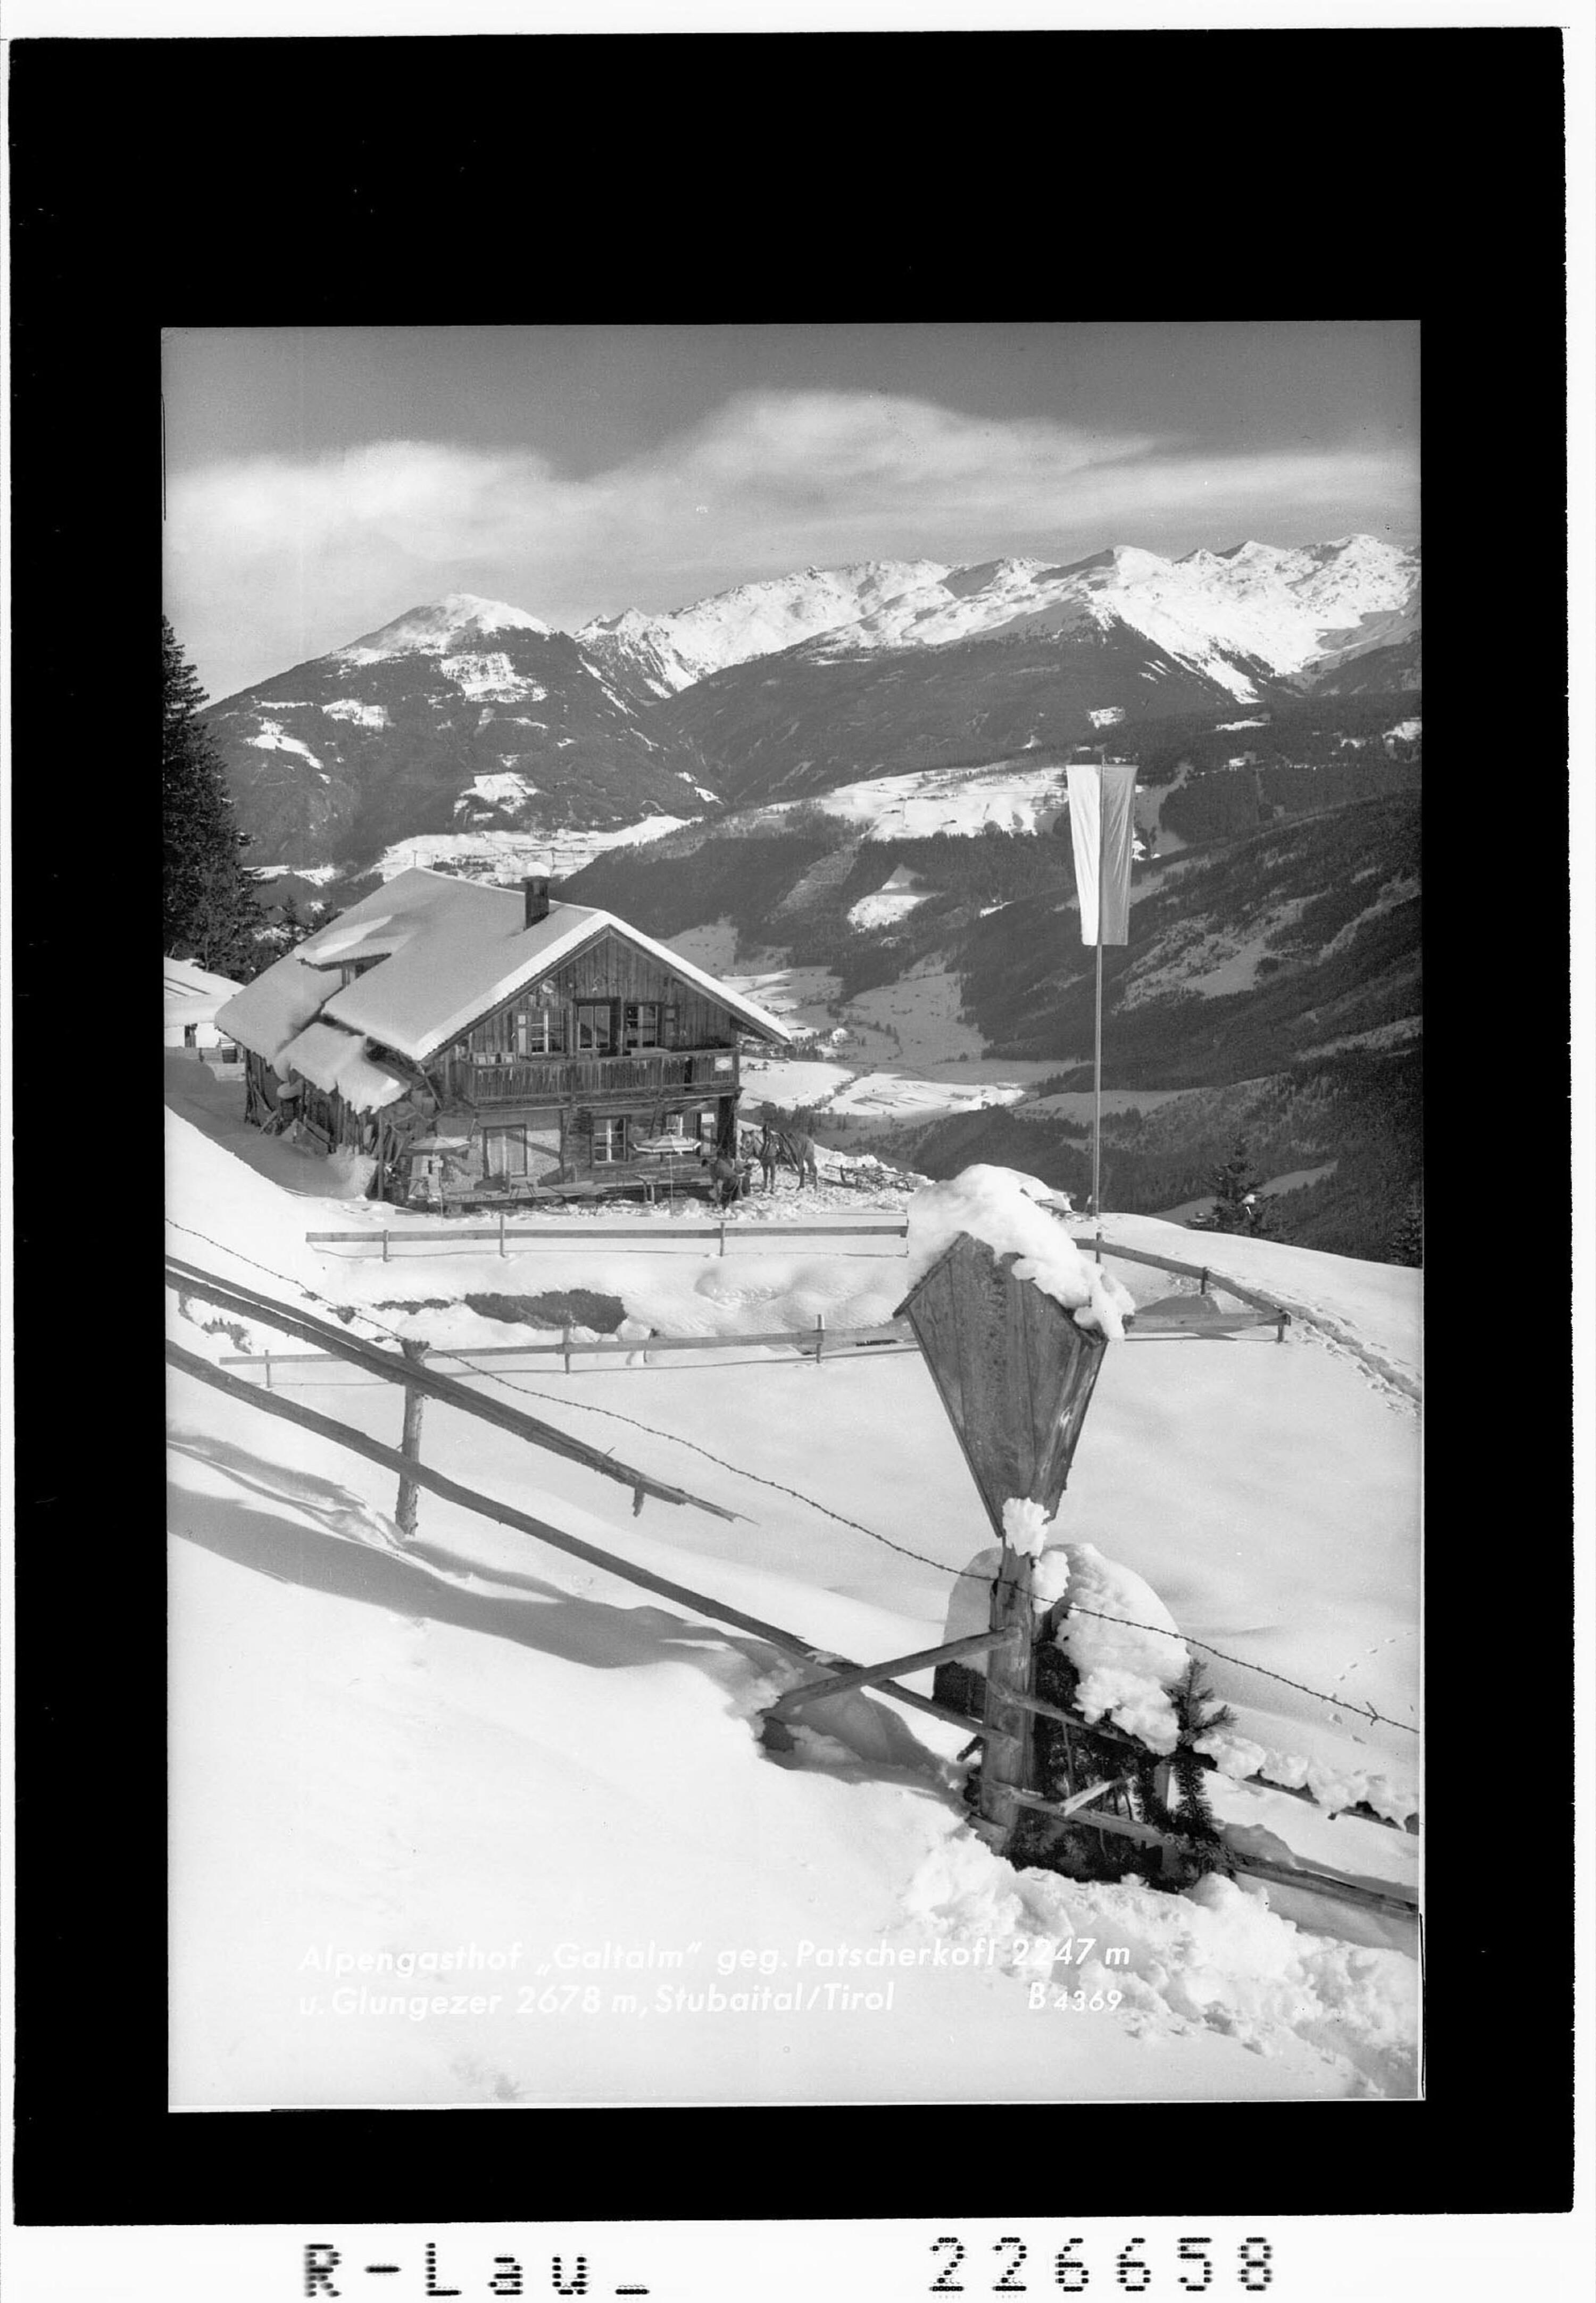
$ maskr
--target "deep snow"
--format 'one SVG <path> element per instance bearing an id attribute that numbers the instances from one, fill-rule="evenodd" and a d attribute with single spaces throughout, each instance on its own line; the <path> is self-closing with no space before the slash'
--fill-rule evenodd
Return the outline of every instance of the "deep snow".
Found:
<path id="1" fill-rule="evenodd" d="M 790 1759 L 762 1753 L 749 1716 L 801 1672 L 775 1650 L 430 1496 L 409 1552 L 396 1541 L 387 1473 L 176 1375 L 172 1406 L 172 1975 L 173 2100 L 190 2104 L 1037 2100 L 1412 2093 L 1417 1974 L 1400 1932 L 1293 1891 L 1209 1885 L 1180 1897 L 1015 1872 L 971 1837 L 955 1793 L 960 1733 L 863 1693 L 813 1707 Z M 1327 1350 L 1304 1324 L 1286 1342 L 1110 1344 L 1058 1531 L 1150 1586 L 1257 1750 L 1344 1787 L 1413 1803 L 1418 1740 L 1400 1724 L 1416 1717 L 1417 1446 L 1408 1400 L 1369 1375 L 1414 1354 L 1417 1275 L 1248 1242 L 1210 1242 L 1238 1278 L 1289 1284 L 1359 1345 Z M 433 1405 L 426 1456 L 455 1478 L 857 1660 L 933 1644 L 991 1531 L 918 1356 L 899 1351 L 825 1365 L 743 1354 L 500 1378 L 500 1394 L 746 1517 L 735 1524 L 653 1502 L 634 1520 L 629 1489 Z M 640 1324 L 717 1337 L 885 1315 L 904 1286 L 903 1242 L 776 1242 L 752 1227 L 722 1260 L 660 1224 L 660 1244 L 561 1243 L 511 1257 L 437 1243 L 427 1220 L 283 1188 L 323 1164 L 256 1137 L 260 1162 L 208 1078 L 168 1125 L 173 1251 L 287 1296 L 299 1286 L 362 1312 L 355 1329 L 460 1337 L 465 1293 L 581 1286 L 617 1294 Z M 1212 1779 L 1221 1811 L 1343 1871 L 1412 1880 L 1417 1841 L 1244 1782 Z M 278 1367 L 274 1388 L 394 1444 L 398 1397 L 344 1369 Z M 217 1360 L 265 1337 L 174 1297 L 170 1332 Z M 418 1239 L 393 1260 L 306 1244 L 305 1231 L 385 1223 Z M 1083 1969 L 1028 1947 L 1091 1935 L 1098 1945 Z M 1170 1290 L 1167 1274 L 1119 1268 L 1138 1302 Z M 1124 1218 L 1138 1237 L 1187 1252 L 1189 1236 Z M 499 2006 L 438 2012 L 417 2000 L 497 1995 Z M 465 1950 L 461 1969 L 416 1969 L 421 1956 Z M 1086 2002 L 1032 2004 L 1045 1978 Z"/>

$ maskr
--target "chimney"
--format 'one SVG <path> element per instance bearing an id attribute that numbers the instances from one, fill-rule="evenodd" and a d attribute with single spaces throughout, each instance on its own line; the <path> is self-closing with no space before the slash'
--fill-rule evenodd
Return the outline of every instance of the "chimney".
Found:
<path id="1" fill-rule="evenodd" d="M 528 876 L 522 882 L 525 899 L 524 927 L 528 928 L 546 919 L 549 912 L 549 880 L 544 876 Z"/>

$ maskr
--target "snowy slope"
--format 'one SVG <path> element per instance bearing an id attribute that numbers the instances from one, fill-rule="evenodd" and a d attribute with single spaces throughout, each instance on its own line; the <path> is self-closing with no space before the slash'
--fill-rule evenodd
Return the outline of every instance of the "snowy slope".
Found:
<path id="1" fill-rule="evenodd" d="M 1371 1379 L 1410 1406 L 1421 1398 L 1423 1271 L 1237 1236 L 1193 1233 L 1157 1218 L 1110 1213 L 1104 1216 L 1104 1236 L 1126 1245 L 1161 1253 L 1188 1261 L 1204 1260 L 1215 1276 L 1229 1275 L 1282 1304 L 1327 1345 L 1345 1353 L 1366 1371 Z"/>
<path id="2" fill-rule="evenodd" d="M 749 1718 L 794 1673 L 775 1649 L 430 1497 L 413 1548 L 397 1543 L 387 1473 L 177 1375 L 172 1409 L 173 2097 L 191 2104 L 1082 2100 L 1413 2093 L 1417 1970 L 1385 1929 L 1292 1892 L 1206 1885 L 1183 1896 L 1014 1872 L 969 1835 L 956 1793 L 960 1732 L 859 1694 L 817 1709 L 788 1761 L 761 1752 Z M 1415 1767 L 1417 1451 L 1414 1419 L 1305 1326 L 1288 1341 L 1111 1345 L 1064 1507 L 1069 1528 L 1151 1585 L 1278 1779 L 1397 1786 Z M 821 1366 L 760 1355 L 504 1377 L 510 1398 L 744 1516 L 735 1524 L 653 1502 L 635 1519 L 629 1489 L 431 1405 L 426 1458 L 460 1480 L 848 1657 L 882 1657 L 933 1642 L 990 1530 L 918 1356 L 894 1353 Z M 907 1273 L 897 1240 L 776 1243 L 756 1231 L 719 1258 L 689 1240 L 562 1242 L 511 1255 L 438 1242 L 427 1219 L 308 1195 L 329 1165 L 255 1136 L 193 1066 L 167 1152 L 173 1251 L 288 1296 L 300 1287 L 355 1312 L 355 1332 L 428 1334 L 437 1345 L 538 1333 L 476 1319 L 462 1297 L 582 1286 L 614 1295 L 643 1326 L 718 1336 L 890 1312 Z M 1412 1880 L 1418 1842 L 1239 1781 L 1219 1794 L 1225 1813 L 1341 1870 Z M 1279 1249 L 1274 1273 L 1394 1360 L 1405 1346 L 1414 1276 Z M 277 1366 L 273 1388 L 393 1444 L 397 1396 L 346 1371 Z M 213 1360 L 264 1339 L 170 1296 L 173 1335 Z M 306 1242 L 306 1231 L 386 1224 L 404 1236 L 390 1261 Z M 1084 1968 L 1031 1949 L 1090 1935 L 1098 1947 Z M 1033 2002 L 1038 1982 L 1085 1990 L 1081 2008 Z M 1121 1275 L 1141 1302 L 1171 1283 L 1127 1265 Z"/>
<path id="3" fill-rule="evenodd" d="M 773 803 L 758 814 L 777 822 L 794 807 L 813 805 L 860 828 L 866 839 L 927 838 L 941 832 L 968 837 L 990 824 L 1009 831 L 1041 831 L 1050 830 L 1068 801 L 1067 780 L 1059 766 L 1033 767 L 1018 759 L 975 769 L 930 769 L 872 778 L 832 787 L 806 802 Z"/>
<path id="4" fill-rule="evenodd" d="M 599 829 L 567 827 L 548 830 L 424 832 L 388 844 L 375 859 L 371 870 L 385 882 L 405 870 L 448 864 L 472 877 L 496 884 L 517 885 L 526 874 L 539 872 L 567 877 L 611 848 L 645 844 L 684 827 L 693 818 L 659 814 L 638 821 Z M 486 780 L 510 782 L 508 778 Z"/>

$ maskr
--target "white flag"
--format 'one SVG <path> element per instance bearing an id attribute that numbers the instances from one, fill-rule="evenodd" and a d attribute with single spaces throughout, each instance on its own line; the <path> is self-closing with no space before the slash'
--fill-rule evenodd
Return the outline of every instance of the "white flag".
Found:
<path id="1" fill-rule="evenodd" d="M 1135 763 L 1075 763 L 1068 767 L 1070 829 L 1084 944 L 1098 943 L 1100 858 L 1102 889 L 1101 941 L 1105 945 L 1127 945 L 1132 857 L 1135 834 L 1134 794 L 1137 771 Z"/>

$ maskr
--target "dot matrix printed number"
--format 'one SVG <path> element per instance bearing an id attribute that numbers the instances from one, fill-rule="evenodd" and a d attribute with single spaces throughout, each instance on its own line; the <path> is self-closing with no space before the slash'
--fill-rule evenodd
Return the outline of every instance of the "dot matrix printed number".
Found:
<path id="1" fill-rule="evenodd" d="M 1250 2237 L 1243 2241 L 1240 2251 L 1242 2285 L 1250 2292 L 1261 2292 L 1271 2283 L 1273 2275 L 1271 2266 L 1273 2250 L 1270 2242 L 1262 2237 Z"/>
<path id="2" fill-rule="evenodd" d="M 996 2282 L 993 2290 L 997 2293 L 1022 2293 L 1026 2291 L 1025 2284 L 1018 2280 L 1017 2274 L 1028 2252 L 1026 2243 L 1017 2237 L 1005 2237 L 997 2243 L 997 2252 L 1007 2248 L 1017 2250 L 1011 2262 Z"/>
<path id="3" fill-rule="evenodd" d="M 1136 2295 L 1155 2292 L 1197 2294 L 1221 2290 L 1226 2283 L 1217 2273 L 1214 2243 L 1210 2235 L 1181 2235 L 1176 2242 L 1178 2276 L 1171 2276 L 1176 2266 L 1150 2257 L 1145 2235 L 1133 2235 L 1118 2249 L 1113 2265 L 1116 2291 Z M 1030 2254 L 1030 2244 L 1016 2235 L 1005 2235 L 993 2245 L 1000 2264 L 989 2282 L 983 2282 L 971 2265 L 972 2289 L 956 2275 L 967 2264 L 967 2247 L 956 2235 L 942 2235 L 931 2246 L 941 2265 L 928 2289 L 932 2294 L 962 2294 L 972 2290 L 1014 2296 L 1030 2291 L 1019 2271 Z M 1273 2284 L 1273 2244 L 1262 2235 L 1248 2235 L 1237 2246 L 1234 2283 L 1245 2293 L 1261 2294 Z M 1082 2294 L 1091 2284 L 1093 2272 L 1084 2255 L 1087 2240 L 1078 2233 L 1066 2238 L 1053 2257 L 1053 2288 L 1063 2294 Z"/>
<path id="4" fill-rule="evenodd" d="M 933 2252 L 946 2248 L 953 2249 L 952 2257 L 943 2266 L 938 2276 L 932 2283 L 931 2291 L 934 2293 L 961 2293 L 965 2291 L 961 2283 L 952 2278 L 951 2273 L 963 2262 L 966 2251 L 961 2242 L 955 2237 L 942 2237 L 933 2243 Z"/>
<path id="5" fill-rule="evenodd" d="M 1213 2274 L 1212 2259 L 1203 2251 L 1212 2246 L 1212 2240 L 1205 2236 L 1180 2239 L 1178 2245 L 1179 2258 L 1185 2264 L 1202 2264 L 1202 2278 L 1196 2281 L 1183 2273 L 1179 2284 L 1188 2292 L 1202 2292 L 1212 2284 Z"/>

